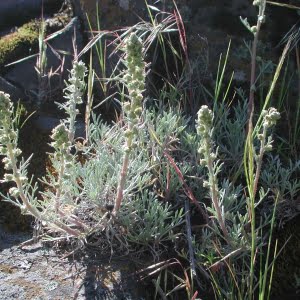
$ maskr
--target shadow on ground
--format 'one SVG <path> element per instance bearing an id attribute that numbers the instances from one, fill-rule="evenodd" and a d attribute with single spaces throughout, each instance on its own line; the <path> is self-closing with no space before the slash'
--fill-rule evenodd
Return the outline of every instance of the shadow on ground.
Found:
<path id="1" fill-rule="evenodd" d="M 0 228 L 0 300 L 22 299 L 23 300 L 45 299 L 50 300 L 67 300 L 71 299 L 86 300 L 132 300 L 145 299 L 140 296 L 139 285 L 133 275 L 134 271 L 131 263 L 128 259 L 109 261 L 109 257 L 105 259 L 99 259 L 97 253 L 82 253 L 80 259 L 75 259 L 71 256 L 66 256 L 65 252 L 55 252 L 53 249 L 39 243 L 37 243 L 21 247 L 17 245 L 31 238 L 30 233 L 10 233 Z"/>

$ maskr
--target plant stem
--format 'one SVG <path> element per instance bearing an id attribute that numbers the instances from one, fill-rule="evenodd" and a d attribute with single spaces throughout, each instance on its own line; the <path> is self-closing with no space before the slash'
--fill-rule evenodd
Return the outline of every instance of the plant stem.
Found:
<path id="1" fill-rule="evenodd" d="M 62 159 L 60 168 L 58 176 L 58 186 L 56 191 L 55 200 L 55 208 L 56 214 L 60 208 L 60 199 L 62 188 L 62 177 L 64 173 L 65 169 L 65 161 L 63 156 L 62 155 Z"/>
<path id="2" fill-rule="evenodd" d="M 8 154 L 11 161 L 13 174 L 14 176 L 14 180 L 16 184 L 19 191 L 20 197 L 24 204 L 26 208 L 34 217 L 38 219 L 42 219 L 42 217 L 40 213 L 37 209 L 37 208 L 31 205 L 26 196 L 24 191 L 17 166 L 15 157 L 13 153 L 13 147 L 11 143 L 8 143 L 7 146 Z"/>
<path id="3" fill-rule="evenodd" d="M 195 263 L 194 251 L 192 243 L 192 233 L 191 229 L 190 212 L 190 208 L 189 201 L 187 200 L 185 200 L 185 215 L 186 223 L 187 237 L 189 253 L 189 259 L 190 263 L 192 280 L 193 280 L 197 277 Z"/>
<path id="4" fill-rule="evenodd" d="M 261 26 L 264 21 L 265 17 L 265 14 L 266 0 L 261 0 L 260 4 L 259 5 L 259 10 L 255 32 L 253 32 L 254 35 L 254 39 L 252 44 L 251 59 L 251 67 L 250 88 L 249 98 L 248 109 L 249 116 L 248 125 L 248 130 L 246 130 L 252 134 L 253 126 L 254 103 L 255 86 L 256 76 L 256 61 L 257 53 L 258 37 L 260 32 Z"/>
<path id="5" fill-rule="evenodd" d="M 263 136 L 261 141 L 260 152 L 257 161 L 257 163 L 255 177 L 253 189 L 253 194 L 254 200 L 256 195 L 256 194 L 261 170 L 263 157 L 265 150 L 265 143 L 267 131 L 267 129 L 265 126 L 263 129 Z"/>
<path id="6" fill-rule="evenodd" d="M 253 128 L 253 124 L 254 104 L 255 89 L 256 73 L 256 64 L 257 48 L 259 31 L 260 31 L 261 22 L 257 21 L 257 31 L 254 36 L 253 45 L 252 43 L 251 60 L 251 67 L 250 88 L 249 96 L 248 111 L 249 116 L 248 123 L 248 132 L 251 132 L 252 135 Z"/>
<path id="7" fill-rule="evenodd" d="M 126 179 L 129 163 L 129 159 L 132 146 L 132 137 L 128 137 L 126 140 L 125 152 L 123 160 L 122 168 L 121 170 L 119 182 L 117 190 L 117 194 L 115 203 L 114 212 L 114 216 L 119 211 L 123 197 L 123 192 L 125 187 Z M 130 121 L 128 128 L 131 132 L 133 125 Z"/>
<path id="8" fill-rule="evenodd" d="M 248 174 L 249 178 L 248 186 L 250 194 L 250 208 L 251 214 L 250 218 L 251 226 L 251 254 L 250 273 L 249 294 L 251 298 L 253 291 L 254 269 L 254 262 L 256 247 L 255 215 L 255 195 L 257 187 L 257 182 L 255 188 L 255 183 L 253 183 L 253 177 L 254 173 L 253 166 L 254 162 L 253 161 L 253 141 L 252 137 L 253 133 L 253 126 L 254 104 L 255 85 L 256 77 L 256 60 L 257 52 L 258 38 L 262 22 L 263 22 L 266 3 L 267 1 L 263 0 L 259 5 L 259 12 L 257 20 L 256 29 L 252 46 L 251 57 L 251 67 L 250 88 L 249 101 L 248 106 L 248 110 L 249 118 L 247 127 L 247 139 L 248 149 L 244 148 L 248 150 L 248 161 L 250 169 Z M 259 173 L 256 172 L 255 180 L 258 181 Z"/>
<path id="9" fill-rule="evenodd" d="M 15 178 L 15 182 L 19 191 L 21 200 L 22 200 L 26 208 L 30 213 L 33 216 L 37 219 L 49 223 L 41 214 L 37 208 L 31 205 L 26 196 L 22 185 L 15 158 L 13 154 L 13 150 L 10 142 L 7 146 L 8 154 L 12 162 L 13 173 Z M 70 228 L 69 226 L 65 224 L 60 221 L 54 221 L 53 224 L 70 235 L 78 237 L 81 235 L 81 232 L 75 229 Z"/>
<path id="10" fill-rule="evenodd" d="M 44 218 L 37 208 L 32 205 L 31 204 L 28 200 L 25 194 L 17 167 L 16 160 L 13 153 L 13 147 L 11 143 L 8 143 L 7 146 L 8 154 L 10 159 L 12 163 L 12 167 L 13 173 L 15 179 L 14 180 L 16 184 L 20 194 L 20 197 L 27 210 L 29 211 L 31 215 L 38 219 L 47 222 L 45 223 L 49 223 L 47 219 Z M 81 232 L 77 230 L 71 228 L 67 225 L 59 221 L 55 221 L 52 223 L 62 230 L 71 235 L 76 237 L 80 236 Z"/>
<path id="11" fill-rule="evenodd" d="M 225 225 L 225 223 L 222 216 L 221 210 L 218 199 L 218 191 L 217 184 L 214 172 L 213 163 L 213 162 L 210 155 L 210 146 L 209 148 L 210 141 L 208 137 L 206 137 L 205 140 L 205 146 L 207 161 L 207 166 L 209 173 L 210 187 L 212 199 L 213 204 L 217 214 L 217 218 L 218 222 L 221 227 L 222 231 L 227 242 L 229 243 L 229 235 Z"/>

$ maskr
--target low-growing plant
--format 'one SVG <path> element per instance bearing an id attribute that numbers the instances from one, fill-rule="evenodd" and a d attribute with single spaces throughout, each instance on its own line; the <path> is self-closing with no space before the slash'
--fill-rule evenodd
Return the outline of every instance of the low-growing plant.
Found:
<path id="1" fill-rule="evenodd" d="M 13 107 L 8 95 L 1 93 L 1 115 L 6 116 L 1 119 L 1 154 L 6 156 L 3 160 L 7 172 L 3 181 L 13 181 L 16 186 L 11 188 L 8 195 L 4 196 L 6 200 L 20 207 L 22 212 L 32 215 L 41 222 L 50 234 L 58 233 L 66 237 L 74 237 L 83 241 L 94 233 L 112 230 L 120 241 L 130 242 L 151 247 L 157 251 L 157 247 L 169 240 L 174 240 L 174 235 L 171 230 L 181 224 L 182 211 L 174 212 L 170 204 L 163 204 L 144 190 L 151 185 L 152 177 L 151 170 L 155 164 L 152 160 L 147 143 L 148 136 L 143 131 L 144 126 L 140 121 L 142 110 L 143 89 L 145 76 L 142 47 L 142 43 L 136 35 L 132 34 L 127 38 L 125 51 L 126 55 L 124 81 L 129 92 L 128 99 L 124 105 L 124 119 L 112 126 L 105 125 L 93 115 L 93 121 L 89 126 L 89 144 L 84 144 L 75 140 L 76 132 L 76 119 L 78 112 L 77 106 L 81 103 L 85 87 L 85 80 L 87 69 L 83 63 L 75 61 L 65 91 L 66 102 L 57 105 L 66 112 L 66 119 L 53 129 L 51 137 L 51 147 L 55 150 L 50 156 L 52 165 L 46 176 L 42 180 L 46 187 L 45 191 L 37 193 L 37 185 L 27 178 L 26 168 L 30 160 L 18 162 L 21 151 L 17 147 L 17 140 L 18 132 L 14 125 L 13 112 Z M 162 129 L 165 125 L 166 120 L 162 119 L 156 123 L 156 135 L 162 140 L 164 133 Z M 149 113 L 148 124 L 153 124 L 155 117 Z M 85 162 L 81 163 L 79 153 L 83 153 Z M 129 235 L 123 235 L 122 231 L 127 231 Z M 170 120 L 174 117 L 169 115 Z"/>
<path id="2" fill-rule="evenodd" d="M 117 81 L 119 86 L 121 112 L 116 123 L 107 124 L 92 112 L 92 89 L 94 74 L 90 65 L 88 80 L 88 100 L 85 116 L 85 138 L 76 138 L 76 124 L 79 113 L 78 106 L 83 102 L 86 86 L 87 69 L 82 61 L 74 61 L 65 90 L 65 103 L 57 105 L 64 110 L 66 117 L 51 133 L 53 153 L 50 154 L 51 166 L 42 181 L 46 188 L 42 192 L 27 174 L 27 167 L 32 157 L 26 160 L 20 159 L 21 151 L 18 147 L 18 132 L 9 95 L 0 91 L 0 151 L 6 171 L 3 182 L 11 182 L 13 186 L 4 199 L 18 206 L 23 213 L 32 215 L 40 221 L 48 238 L 76 239 L 85 244 L 106 244 L 113 254 L 117 249 L 127 252 L 148 250 L 158 262 L 163 252 L 179 255 L 186 260 L 183 264 L 176 259 L 158 263 L 150 268 L 150 275 L 159 274 L 157 279 L 152 280 L 155 286 L 155 296 L 172 297 L 175 291 L 185 289 L 188 299 L 195 299 L 200 290 L 213 289 L 215 299 L 257 299 L 270 299 L 272 275 L 277 252 L 271 250 L 273 229 L 276 225 L 276 208 L 287 199 L 295 199 L 300 189 L 299 181 L 296 176 L 300 162 L 291 163 L 287 168 L 277 155 L 272 155 L 274 141 L 272 135 L 280 115 L 276 109 L 268 106 L 286 54 L 286 48 L 278 65 L 262 110 L 256 115 L 254 110 L 256 49 L 258 41 L 258 32 L 263 22 L 266 0 L 253 1 L 259 8 L 258 24 L 252 28 L 244 18 L 243 22 L 254 35 L 252 58 L 252 74 L 249 101 L 241 89 L 236 91 L 241 100 L 235 105 L 226 101 L 232 77 L 221 102 L 221 92 L 229 51 L 225 56 L 224 68 L 220 65 L 211 107 L 204 105 L 199 109 L 197 120 L 185 117 L 177 104 L 174 109 L 168 99 L 172 93 L 172 101 L 181 95 L 176 86 L 161 90 L 158 96 L 160 103 L 156 107 L 146 108 L 144 97 L 146 74 L 145 54 L 155 35 L 155 30 L 159 31 L 159 44 L 163 47 L 162 33 L 168 31 L 167 23 L 172 27 L 173 19 L 159 28 L 156 19 L 152 21 L 152 26 L 143 22 L 123 32 L 115 51 L 121 56 L 110 82 Z M 180 265 L 182 278 L 167 267 Z M 103 35 L 96 36 L 82 53 L 92 47 Z M 170 289 L 166 284 L 169 277 L 177 285 Z M 267 213 L 260 207 L 272 201 Z M 99 53 L 101 62 L 104 54 Z"/>

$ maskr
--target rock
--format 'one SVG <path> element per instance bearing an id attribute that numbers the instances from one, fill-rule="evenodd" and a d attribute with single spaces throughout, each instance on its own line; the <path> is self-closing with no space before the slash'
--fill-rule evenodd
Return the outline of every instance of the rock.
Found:
<path id="1" fill-rule="evenodd" d="M 63 0 L 10 0 L 8 1 L 0 1 L 0 30 L 2 30 L 14 26 L 18 26 L 35 18 L 41 15 L 42 9 L 42 2 L 44 6 L 44 11 L 50 14 L 59 10 L 63 4 Z"/>
<path id="2" fill-rule="evenodd" d="M 76 47 L 79 52 L 83 47 L 83 37 L 81 32 L 79 19 L 75 17 L 69 21 L 65 28 L 61 29 L 61 33 L 56 36 L 47 42 L 48 46 L 46 51 L 47 63 L 46 73 L 48 77 L 44 79 L 45 84 L 42 92 L 44 93 L 44 99 L 50 102 L 59 101 L 58 97 L 62 97 L 62 90 L 64 87 L 64 82 L 68 77 L 69 73 L 67 72 L 72 68 L 73 54 L 73 43 L 72 41 L 75 33 L 76 39 Z M 23 90 L 25 94 L 30 95 L 33 103 L 39 92 L 39 81 L 37 72 L 35 69 L 37 57 L 36 56 L 20 62 L 8 68 L 5 77 L 8 81 L 17 85 Z M 46 20 L 48 23 L 55 22 L 55 18 Z M 37 48 L 34 53 L 37 53 Z"/>
<path id="3" fill-rule="evenodd" d="M 239 45 L 243 45 L 243 39 L 248 35 L 247 31 L 240 22 L 239 16 L 242 15 L 251 19 L 255 19 L 256 13 L 255 9 L 249 1 L 231 0 L 227 0 L 223 1 L 221 6 L 219 1 L 205 0 L 176 1 L 186 29 L 187 47 L 192 68 L 193 77 L 199 77 L 213 85 L 212 78 L 215 78 L 218 67 L 219 58 L 221 53 L 225 55 L 230 40 L 232 40 L 232 49 L 236 49 Z M 149 14 L 144 1 L 130 0 L 125 1 L 97 0 L 72 0 L 74 11 L 82 20 L 87 33 L 90 29 L 86 15 L 88 15 L 93 31 L 98 29 L 97 22 L 96 7 L 97 3 L 99 8 L 101 30 L 110 31 L 133 25 L 143 20 L 150 22 Z M 249 64 L 237 59 L 236 57 L 230 56 L 234 58 L 229 60 L 230 70 L 236 70 L 240 76 L 235 78 L 244 81 L 248 80 L 249 68 Z M 164 62 L 161 54 L 156 55 L 158 60 L 154 61 L 151 52 L 146 59 L 148 63 L 151 62 L 151 76 L 158 76 L 152 74 L 165 74 Z M 166 0 L 164 1 L 158 1 L 155 5 L 159 10 L 173 13 L 175 8 L 172 0 Z M 109 57 L 106 62 L 106 74 L 108 78 L 111 71 L 110 65 L 117 61 L 118 57 L 110 56 L 112 50 L 111 47 L 106 49 Z M 172 69 L 175 65 L 172 55 L 167 55 L 169 69 L 171 74 L 177 71 Z M 97 61 L 97 55 L 94 55 L 94 68 L 99 77 L 103 77 Z M 179 37 L 173 33 L 173 41 L 176 48 L 180 48 Z M 157 88 L 162 84 L 159 78 L 151 78 Z M 98 89 L 95 94 L 99 95 L 101 90 L 98 85 Z M 154 9 L 151 13 L 155 14 L 157 13 Z"/>
<path id="4" fill-rule="evenodd" d="M 129 259 L 122 261 L 113 260 L 109 263 L 109 258 L 99 260 L 94 253 L 82 253 L 81 259 L 76 260 L 64 258 L 51 249 L 47 248 L 39 243 L 26 246 L 20 249 L 10 243 L 5 243 L 7 247 L 0 249 L 0 300 L 20 299 L 24 300 L 41 299 L 53 300 L 58 299 L 63 300 L 76 299 L 80 300 L 91 299 L 114 300 L 142 300 L 140 286 L 136 284 L 136 280 L 133 275 L 134 273 L 133 264 Z M 6 233 L 6 238 L 13 241 L 19 238 L 19 243 L 29 236 L 23 235 L 23 238 L 12 234 Z"/>
<path id="5" fill-rule="evenodd" d="M 36 118 L 33 119 L 33 123 L 35 128 L 44 134 L 51 134 L 52 129 L 59 125 L 61 120 L 59 118 L 52 116 L 43 114 L 39 114 Z M 85 125 L 83 121 L 77 120 L 75 125 L 76 127 L 76 132 L 75 136 L 78 137 L 85 137 Z"/>
<path id="6" fill-rule="evenodd" d="M 37 51 L 38 47 L 38 39 L 40 24 L 40 22 L 36 21 L 31 21 L 23 25 L 13 32 L 5 35 L 0 38 L 0 60 L 1 74 L 5 73 L 6 68 L 2 68 L 6 65 L 15 61 L 33 54 Z"/>
<path id="7" fill-rule="evenodd" d="M 12 101 L 16 103 L 20 100 L 21 100 L 24 102 L 27 98 L 20 88 L 17 87 L 12 84 L 2 77 L 0 75 L 0 91 L 2 91 L 9 94 Z"/>
<path id="8" fill-rule="evenodd" d="M 89 30 L 86 13 L 91 20 L 92 28 L 96 31 L 97 27 L 96 5 L 98 5 L 99 11 L 101 15 L 100 19 L 102 30 L 113 30 L 121 28 L 123 26 L 128 26 L 136 24 L 139 20 L 138 15 L 142 17 L 146 15 L 146 9 L 144 1 L 120 0 L 115 1 L 107 0 L 72 0 L 73 5 L 75 14 L 80 16 L 85 24 L 85 29 Z"/>
<path id="9" fill-rule="evenodd" d="M 251 1 L 243 0 L 224 0 L 221 5 L 219 0 L 182 0 L 176 1 L 186 29 L 187 45 L 191 64 L 195 69 L 202 70 L 200 75 L 209 78 L 215 78 L 218 67 L 219 59 L 221 53 L 225 55 L 230 39 L 231 41 L 231 51 L 228 62 L 229 68 L 229 77 L 234 69 L 238 73 L 237 80 L 249 81 L 249 57 L 242 59 L 240 55 L 241 51 L 245 51 L 244 39 L 249 41 L 253 39 L 251 35 L 240 21 L 240 16 L 247 17 L 251 24 L 256 23 L 257 12 Z M 90 30 L 87 20 L 86 13 L 90 18 L 93 30 L 97 30 L 96 3 L 99 6 L 101 29 L 111 31 L 135 24 L 142 19 L 149 22 L 149 16 L 144 1 L 136 0 L 120 0 L 116 1 L 106 0 L 72 0 L 75 13 L 82 18 L 86 31 Z M 266 58 L 273 59 L 276 64 L 278 57 L 273 54 L 273 45 L 279 42 L 279 36 L 275 37 L 274 28 L 279 26 L 288 28 L 295 23 L 296 23 L 299 17 L 295 11 L 291 10 L 286 10 L 268 5 L 266 13 L 267 20 L 262 29 L 261 39 L 266 43 L 265 52 Z M 173 0 L 163 0 L 154 4 L 158 9 L 172 13 L 174 10 Z M 285 17 L 276 13 L 279 10 L 284 13 Z M 271 38 L 271 44 L 267 44 Z M 157 13 L 153 10 L 153 14 Z"/>
<path id="10" fill-rule="evenodd" d="M 74 57 L 74 50 L 78 53 L 83 49 L 84 45 L 84 40 L 81 25 L 78 17 L 74 17 L 70 21 L 63 30 L 61 34 L 48 42 L 51 48 L 55 50 L 59 53 L 66 53 L 64 60 L 64 64 L 62 68 L 62 72 L 61 77 L 57 76 L 54 76 L 53 81 L 49 83 L 55 88 L 59 85 L 64 88 L 64 81 L 68 78 L 69 74 L 69 70 L 71 70 Z M 61 62 L 50 48 L 48 46 L 47 54 L 48 66 L 55 70 L 61 66 Z M 77 49 L 72 49 L 74 45 Z M 74 44 L 72 43 L 74 39 Z M 60 56 L 63 57 L 63 55 Z"/>

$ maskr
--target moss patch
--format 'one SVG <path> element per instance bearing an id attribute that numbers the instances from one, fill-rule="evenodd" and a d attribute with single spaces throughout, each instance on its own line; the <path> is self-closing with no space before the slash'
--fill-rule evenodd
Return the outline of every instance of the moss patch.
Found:
<path id="1" fill-rule="evenodd" d="M 40 22 L 35 20 L 28 23 L 19 28 L 14 32 L 5 36 L 0 39 L 0 66 L 2 69 L 4 65 L 25 57 L 32 54 L 32 50 L 38 50 L 38 42 L 39 34 Z"/>

